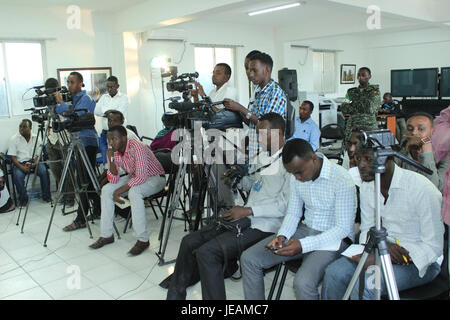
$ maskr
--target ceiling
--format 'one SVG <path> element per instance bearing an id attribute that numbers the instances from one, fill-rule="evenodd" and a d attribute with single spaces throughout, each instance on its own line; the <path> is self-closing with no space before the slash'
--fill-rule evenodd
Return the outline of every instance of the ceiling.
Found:
<path id="1" fill-rule="evenodd" d="M 149 0 L 0 0 L 0 5 L 12 5 L 16 6 L 39 7 L 67 7 L 71 5 L 76 5 L 83 9 L 97 11 L 112 12 L 116 12 L 147 1 Z"/>

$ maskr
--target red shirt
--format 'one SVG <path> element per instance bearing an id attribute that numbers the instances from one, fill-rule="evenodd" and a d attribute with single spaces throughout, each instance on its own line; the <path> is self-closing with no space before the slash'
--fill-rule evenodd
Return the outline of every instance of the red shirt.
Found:
<path id="1" fill-rule="evenodd" d="M 118 151 L 114 152 L 114 161 L 118 170 L 120 166 L 126 172 L 127 172 L 131 178 L 128 184 L 131 187 L 143 184 L 148 178 L 152 176 L 165 174 L 164 169 L 154 155 L 150 148 L 140 141 L 133 139 L 128 139 L 125 151 L 123 155 Z M 114 184 L 119 181 L 120 175 L 113 175 L 108 169 L 107 176 L 110 183 Z M 110 164 L 111 159 L 108 159 L 108 163 Z"/>

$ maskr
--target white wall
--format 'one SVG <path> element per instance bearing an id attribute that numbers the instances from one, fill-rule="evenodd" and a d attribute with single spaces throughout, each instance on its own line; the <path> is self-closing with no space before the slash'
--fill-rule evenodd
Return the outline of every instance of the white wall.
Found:
<path id="1" fill-rule="evenodd" d="M 100 67 L 111 66 L 114 74 L 119 77 L 119 81 L 125 82 L 124 65 L 120 63 L 120 51 L 116 50 L 117 44 L 121 42 L 122 35 L 110 32 L 112 22 L 108 14 L 95 14 L 86 10 L 81 10 L 81 28 L 71 30 L 67 28 L 67 20 L 69 16 L 66 12 L 66 7 L 42 8 L 30 8 L 26 6 L 16 6 L 2 5 L 0 12 L 0 39 L 9 40 L 41 40 L 45 39 L 44 44 L 44 80 L 49 77 L 57 77 L 57 68 Z M 0 125 L 2 129 L 2 135 L 0 135 L 0 151 L 6 151 L 8 138 L 17 131 L 19 122 L 24 116 L 17 117 L 0 119 Z M 123 89 L 126 89 L 126 85 L 122 85 Z M 37 130 L 36 124 L 33 129 Z"/>
<path id="2" fill-rule="evenodd" d="M 380 85 L 381 92 L 385 92 L 390 91 L 390 70 L 395 69 L 447 67 L 450 66 L 449 51 L 450 53 L 450 30 L 447 26 L 442 28 L 430 28 L 419 30 L 407 31 L 385 34 L 373 37 L 367 45 L 367 52 L 368 58 L 373 69 L 373 76 Z"/>
<path id="3" fill-rule="evenodd" d="M 152 41 L 143 41 L 139 47 L 140 90 L 135 94 L 140 96 L 139 100 L 135 99 L 130 108 L 140 109 L 139 116 L 132 117 L 140 133 L 152 137 L 161 129 L 162 125 L 160 119 L 163 112 L 161 83 L 160 70 L 150 68 L 150 62 L 153 57 L 164 55 L 172 59 L 172 65 L 178 66 L 178 74 L 189 72 L 194 72 L 194 47 L 191 43 L 210 44 L 237 45 L 236 52 L 236 69 L 231 71 L 236 75 L 236 87 L 238 91 L 239 101 L 244 106 L 248 104 L 248 82 L 243 65 L 245 57 L 251 50 L 257 49 L 271 55 L 274 61 L 273 77 L 277 79 L 277 70 L 281 67 L 275 55 L 274 43 L 274 31 L 270 28 L 264 28 L 245 25 L 232 25 L 221 23 L 195 21 L 177 25 L 175 29 L 182 29 L 186 31 L 187 39 L 185 51 L 182 42 Z M 175 93 L 171 96 L 180 96 L 180 93 Z M 166 110 L 169 111 L 168 102 L 166 102 Z M 171 95 L 165 91 L 166 98 Z"/>

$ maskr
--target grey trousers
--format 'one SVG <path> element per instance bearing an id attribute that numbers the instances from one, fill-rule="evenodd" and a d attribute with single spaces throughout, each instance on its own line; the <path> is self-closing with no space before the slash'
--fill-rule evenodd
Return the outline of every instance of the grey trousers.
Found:
<path id="1" fill-rule="evenodd" d="M 340 249 L 337 251 L 314 251 L 303 254 L 301 253 L 294 256 L 283 256 L 275 254 L 264 248 L 275 236 L 271 236 L 266 238 L 244 251 L 241 257 L 241 263 L 245 300 L 264 300 L 265 296 L 264 277 L 263 270 L 283 262 L 303 258 L 302 263 L 294 278 L 294 285 L 295 295 L 298 300 L 319 300 L 319 294 L 318 287 L 323 278 L 326 267 L 332 262 L 338 258 L 340 254 L 348 245 L 342 242 Z M 307 227 L 303 222 L 299 226 L 292 239 L 301 239 L 310 235 L 315 235 L 322 232 Z"/>
<path id="2" fill-rule="evenodd" d="M 150 177 L 142 184 L 137 186 L 131 187 L 128 193 L 128 198 L 131 204 L 132 219 L 133 223 L 133 228 L 139 241 L 146 242 L 149 240 L 149 235 L 147 231 L 147 224 L 144 200 L 143 199 L 162 190 L 165 185 L 165 178 L 158 175 Z M 120 178 L 117 184 L 108 183 L 102 188 L 101 195 L 101 236 L 108 239 L 113 233 L 113 226 L 115 207 L 113 197 L 114 191 L 129 182 L 130 177 L 127 175 Z"/>

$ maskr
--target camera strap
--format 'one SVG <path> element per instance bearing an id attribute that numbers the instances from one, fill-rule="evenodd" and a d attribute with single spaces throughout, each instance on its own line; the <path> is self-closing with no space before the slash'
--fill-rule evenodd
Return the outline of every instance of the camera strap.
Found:
<path id="1" fill-rule="evenodd" d="M 249 171 L 248 176 L 250 176 L 262 171 L 263 170 L 269 167 L 274 163 L 279 160 L 279 157 L 280 159 L 282 155 L 281 151 L 276 158 L 275 156 L 275 159 L 268 164 L 265 165 L 259 168 L 252 172 L 250 172 Z"/>

